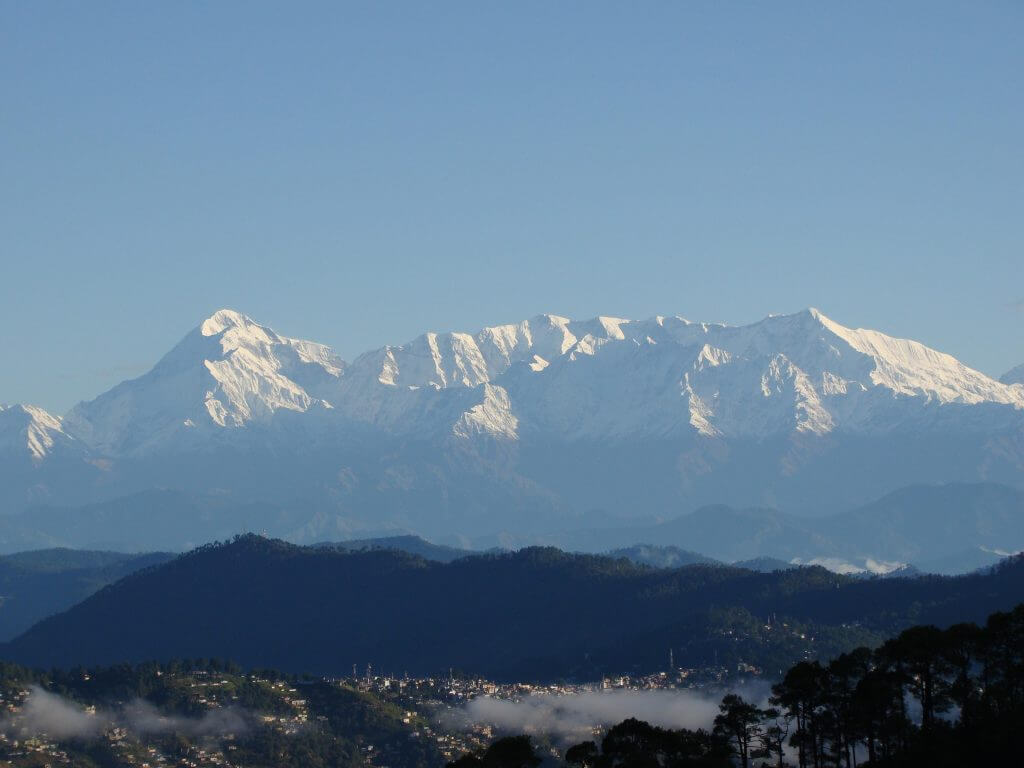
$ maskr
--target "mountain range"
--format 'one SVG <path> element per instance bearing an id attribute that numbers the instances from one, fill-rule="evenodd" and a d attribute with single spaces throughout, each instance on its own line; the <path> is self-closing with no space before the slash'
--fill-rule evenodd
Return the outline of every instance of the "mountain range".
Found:
<path id="1" fill-rule="evenodd" d="M 662 670 L 670 647 L 681 666 L 751 663 L 779 670 L 808 655 L 826 657 L 859 644 L 876 643 L 913 622 L 943 624 L 980 619 L 994 610 L 1013 607 L 1024 593 L 1024 562 L 1018 557 L 987 573 L 953 578 L 851 579 L 814 567 L 764 573 L 718 565 L 693 565 L 676 569 L 654 569 L 607 557 L 567 554 L 549 547 L 465 557 L 442 563 L 384 548 L 347 551 L 322 547 L 301 547 L 249 535 L 224 544 L 206 546 L 163 564 L 132 573 L 64 612 L 44 620 L 0 649 L 4 658 L 31 665 L 68 667 L 156 659 L 223 657 L 247 666 L 331 675 L 345 673 L 354 662 L 394 673 L 435 674 L 454 666 L 466 672 L 507 679 L 581 678 Z"/>
<path id="2" fill-rule="evenodd" d="M 221 310 L 206 318 L 149 371 L 57 417 L 31 405 L 0 408 L 0 507 L 11 516 L 0 537 L 47 546 L 46 515 L 73 519 L 77 510 L 118 509 L 121 519 L 143 528 L 153 516 L 152 499 L 188 498 L 194 509 L 160 517 L 162 526 L 189 545 L 204 541 L 201 526 L 188 540 L 184 523 L 223 515 L 221 530 L 268 530 L 307 542 L 409 531 L 435 539 L 542 536 L 585 527 L 591 520 L 667 520 L 709 505 L 780 510 L 808 517 L 854 509 L 912 484 L 988 482 L 1024 488 L 1024 386 L 1012 372 L 999 382 L 925 345 L 869 330 L 847 328 L 813 309 L 738 327 L 661 316 L 639 321 L 608 317 L 577 321 L 549 314 L 472 333 L 427 333 L 404 345 L 383 347 L 346 362 L 325 345 L 289 338 L 235 311 Z M 94 533 L 82 525 L 82 538 L 58 543 L 80 546 Z"/>
<path id="3" fill-rule="evenodd" d="M 858 508 L 834 515 L 809 518 L 766 508 L 735 508 L 722 505 L 705 506 L 685 515 L 663 521 L 592 528 L 557 533 L 517 543 L 540 543 L 587 552 L 608 552 L 625 541 L 677 546 L 726 563 L 742 562 L 768 555 L 791 563 L 820 564 L 840 572 L 887 573 L 909 564 L 930 573 L 961 573 L 998 562 L 1005 556 L 1024 550 L 1024 490 L 988 483 L 906 486 Z"/>
<path id="4" fill-rule="evenodd" d="M 925 520 L 900 520 L 921 504 L 905 491 L 872 505 L 871 509 L 851 513 L 851 521 L 864 517 L 853 529 L 854 541 L 863 541 L 861 530 L 877 529 L 882 541 L 894 538 L 897 546 L 908 537 L 904 531 L 949 528 L 952 520 L 954 543 L 940 535 L 936 541 L 914 541 L 915 546 L 944 554 L 925 561 L 923 569 L 906 566 L 898 561 L 880 562 L 849 555 L 852 550 L 832 544 L 823 550 L 819 541 L 817 551 L 832 552 L 802 561 L 798 556 L 787 560 L 766 556 L 726 562 L 671 544 L 637 544 L 597 554 L 659 569 L 673 569 L 693 565 L 727 567 L 765 573 L 818 566 L 849 575 L 903 577 L 930 574 L 952 575 L 983 570 L 1009 561 L 1010 553 L 981 547 L 962 547 L 983 531 L 1001 541 L 1024 539 L 1012 526 L 1018 522 L 997 519 L 996 510 L 1012 511 L 1021 501 L 999 486 L 975 488 L 921 489 L 933 495 L 928 513 L 911 515 Z M 0 642 L 11 639 L 38 621 L 69 608 L 100 589 L 136 571 L 170 561 L 175 555 L 159 552 L 139 554 L 67 549 L 45 549 L 0 556 Z M 437 563 L 448 563 L 464 558 L 503 554 L 507 550 L 495 549 L 483 552 L 435 544 L 412 534 L 312 544 L 310 549 L 334 553 L 400 552 Z M 771 510 L 707 510 L 728 527 L 723 537 L 753 551 L 762 551 L 765 528 L 777 524 L 779 515 Z M 637 535 L 664 542 L 673 540 L 673 534 L 694 540 L 703 535 L 705 544 L 724 551 L 728 549 L 714 544 L 715 534 L 722 535 L 722 526 L 703 526 L 701 514 L 695 514 L 694 534 L 685 535 L 686 526 L 655 526 L 653 530 L 605 532 L 606 539 L 616 541 L 624 536 Z M 166 506 L 169 511 L 186 506 L 172 496 Z M 789 551 L 799 550 L 803 543 L 795 536 Z M 850 522 L 840 526 L 833 522 L 830 527 L 850 530 Z M 979 509 L 970 510 L 984 499 L 1000 503 L 982 503 Z M 789 522 L 794 530 L 800 527 L 799 519 Z M 848 555 L 849 560 L 836 555 L 838 551 Z M 962 504 L 966 514 L 958 512 Z"/>

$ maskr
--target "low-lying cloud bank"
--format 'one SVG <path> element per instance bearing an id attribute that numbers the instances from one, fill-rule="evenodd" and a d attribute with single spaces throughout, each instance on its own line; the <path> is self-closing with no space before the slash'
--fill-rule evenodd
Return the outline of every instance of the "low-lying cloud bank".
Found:
<path id="1" fill-rule="evenodd" d="M 516 701 L 485 696 L 475 698 L 458 709 L 444 714 L 446 724 L 462 727 L 477 725 L 492 725 L 500 731 L 511 733 L 544 734 L 564 742 L 591 739 L 591 729 L 596 726 L 608 727 L 633 717 L 663 728 L 709 729 L 712 725 L 723 693 L 708 695 L 692 690 L 657 690 L 647 691 L 613 690 L 564 695 L 535 694 Z M 767 698 L 768 688 L 767 684 L 751 686 L 737 692 L 748 700 L 760 703 Z"/>
<path id="2" fill-rule="evenodd" d="M 18 713 L 8 715 L 0 721 L 0 730 L 25 737 L 45 735 L 56 740 L 75 738 L 84 739 L 96 738 L 112 728 L 120 727 L 138 735 L 157 735 L 167 733 L 179 733 L 196 738 L 245 733 L 251 725 L 251 714 L 236 708 L 225 708 L 212 710 L 197 718 L 164 715 L 148 702 L 138 699 L 118 710 L 98 710 L 93 714 L 75 703 L 38 686 L 32 686 L 29 696 Z"/>
<path id="3" fill-rule="evenodd" d="M 884 561 L 867 558 L 863 560 L 863 566 L 849 561 L 833 557 L 817 557 L 806 560 L 794 557 L 790 562 L 794 565 L 820 566 L 835 573 L 843 575 L 869 574 L 874 575 L 887 575 L 907 567 L 907 563 L 896 561 Z"/>

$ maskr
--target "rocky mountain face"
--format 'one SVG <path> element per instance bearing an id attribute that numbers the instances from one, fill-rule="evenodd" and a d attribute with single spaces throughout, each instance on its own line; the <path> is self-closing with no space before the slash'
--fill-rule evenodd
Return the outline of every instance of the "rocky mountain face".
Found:
<path id="1" fill-rule="evenodd" d="M 222 309 L 203 321 L 148 372 L 72 409 L 62 420 L 28 405 L 0 409 L 0 503 L 13 513 L 40 503 L 75 506 L 161 488 L 210 495 L 240 503 L 266 502 L 289 508 L 288 519 L 310 536 L 403 528 L 434 536 L 551 529 L 599 509 L 619 517 L 678 514 L 708 503 L 770 506 L 808 514 L 846 509 L 911 483 L 986 480 L 1022 486 L 1024 475 L 1024 385 L 994 380 L 920 343 L 842 326 L 814 309 L 735 327 L 660 316 L 640 321 L 604 317 L 579 322 L 550 314 L 470 333 L 427 333 L 404 345 L 383 347 L 346 363 L 325 345 L 287 338 L 237 312 Z"/>

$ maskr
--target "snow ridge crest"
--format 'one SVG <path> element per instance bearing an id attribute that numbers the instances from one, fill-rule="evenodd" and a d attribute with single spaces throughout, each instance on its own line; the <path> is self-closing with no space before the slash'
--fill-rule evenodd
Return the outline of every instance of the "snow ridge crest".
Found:
<path id="1" fill-rule="evenodd" d="M 62 422 L 38 417 L 48 434 L 59 431 L 107 454 L 145 452 L 176 441 L 261 424 L 271 427 L 287 412 L 342 437 L 350 424 L 361 423 L 393 434 L 442 435 L 461 440 L 517 440 L 525 432 L 554 434 L 563 439 L 621 439 L 690 434 L 719 437 L 807 433 L 820 436 L 836 430 L 874 433 L 960 414 L 942 406 L 985 406 L 989 422 L 1017 418 L 1024 410 L 1024 386 L 996 381 L 925 345 L 871 330 L 847 328 L 812 308 L 791 315 L 774 315 L 747 326 L 692 322 L 678 315 L 636 320 L 605 316 L 579 321 L 552 314 L 467 332 L 427 332 L 405 344 L 369 351 L 347 364 L 326 345 L 282 336 L 239 312 L 222 308 L 205 319 L 150 371 L 74 408 Z"/>

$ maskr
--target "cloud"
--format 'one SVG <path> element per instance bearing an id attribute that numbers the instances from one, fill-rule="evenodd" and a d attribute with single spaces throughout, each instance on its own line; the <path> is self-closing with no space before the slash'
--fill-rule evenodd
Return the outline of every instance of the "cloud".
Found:
<path id="1" fill-rule="evenodd" d="M 28 697 L 19 712 L 0 719 L 0 729 L 17 733 L 23 736 L 45 735 L 56 740 L 72 738 L 90 739 L 98 737 L 111 728 L 120 727 L 139 735 L 153 735 L 177 733 L 196 738 L 245 733 L 250 728 L 252 714 L 239 708 L 225 708 L 213 709 L 199 717 L 193 718 L 162 714 L 150 703 L 139 698 L 117 711 L 103 710 L 88 712 L 75 703 L 36 686 L 32 686 Z"/>
<path id="2" fill-rule="evenodd" d="M 870 558 L 865 559 L 863 566 L 835 557 L 816 557 L 806 560 L 794 557 L 789 563 L 797 565 L 820 566 L 835 573 L 843 575 L 851 575 L 867 573 L 878 575 L 885 575 L 907 567 L 906 562 L 877 560 Z"/>
<path id="3" fill-rule="evenodd" d="M 709 729 L 712 725 L 722 694 L 708 695 L 690 690 L 661 690 L 647 691 L 614 690 L 564 695 L 536 694 L 517 700 L 499 699 L 487 696 L 477 697 L 456 710 L 442 715 L 449 725 L 464 727 L 475 725 L 490 725 L 501 731 L 512 733 L 544 734 L 566 743 L 589 739 L 595 726 L 607 727 L 633 717 L 663 728 Z M 767 697 L 769 687 L 765 684 L 748 687 L 739 693 L 749 700 L 762 703 Z"/>
<path id="4" fill-rule="evenodd" d="M 877 575 L 886 575 L 907 567 L 909 564 L 898 561 L 891 561 L 875 560 L 872 558 L 867 558 L 865 562 L 865 568 L 869 573 Z"/>
<path id="5" fill-rule="evenodd" d="M 103 715 L 91 714 L 57 695 L 48 692 L 37 686 L 32 686 L 29 696 L 19 712 L 4 719 L 2 723 L 4 730 L 11 730 L 26 735 L 36 735 L 44 733 L 56 739 L 75 738 L 91 738 L 99 735 L 111 724 Z"/>
<path id="6" fill-rule="evenodd" d="M 848 562 L 839 558 L 831 557 L 815 557 L 805 561 L 798 558 L 793 558 L 790 563 L 796 565 L 820 566 L 834 573 L 844 575 L 848 575 L 864 573 L 865 569 Z"/>
<path id="7" fill-rule="evenodd" d="M 1011 301 L 1008 305 L 1010 309 L 1015 311 L 1024 312 L 1024 298 L 1015 301 Z"/>
<path id="8" fill-rule="evenodd" d="M 198 718 L 191 718 L 162 714 L 151 703 L 138 699 L 124 708 L 119 719 L 128 730 L 141 735 L 148 735 L 170 733 L 180 733 L 195 737 L 222 735 L 231 733 L 237 734 L 247 730 L 251 719 L 246 711 L 235 708 L 220 708 L 211 710 Z"/>

